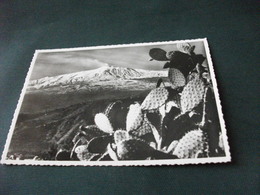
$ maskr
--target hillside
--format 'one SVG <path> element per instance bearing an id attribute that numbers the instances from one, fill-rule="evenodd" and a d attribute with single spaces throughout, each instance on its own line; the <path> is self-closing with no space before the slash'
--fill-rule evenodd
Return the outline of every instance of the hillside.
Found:
<path id="1" fill-rule="evenodd" d="M 167 77 L 167 71 L 151 71 L 139 69 L 127 68 L 118 67 L 110 66 L 105 66 L 100 68 L 92 70 L 78 72 L 76 73 L 67 74 L 51 77 L 46 77 L 36 80 L 30 81 L 27 90 L 31 91 L 39 89 L 44 89 L 52 87 L 71 85 L 84 84 L 88 85 L 101 82 L 106 81 L 112 81 L 116 83 L 123 82 L 123 80 L 128 80 L 141 79 L 159 77 Z"/>
<path id="2" fill-rule="evenodd" d="M 87 102 L 99 100 L 106 100 L 108 99 L 112 100 L 128 98 L 139 98 L 145 96 L 148 92 L 150 90 L 155 87 L 158 79 L 159 78 L 167 77 L 167 72 L 163 71 L 152 71 L 137 69 L 109 66 L 105 66 L 97 69 L 62 75 L 51 77 L 45 77 L 37 80 L 33 80 L 29 82 L 21 109 L 21 113 L 35 113 L 50 110 L 62 108 L 72 105 Z"/>

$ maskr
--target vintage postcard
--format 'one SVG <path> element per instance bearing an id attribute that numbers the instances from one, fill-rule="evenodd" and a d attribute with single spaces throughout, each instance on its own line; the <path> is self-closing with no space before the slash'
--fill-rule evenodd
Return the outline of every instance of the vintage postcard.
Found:
<path id="1" fill-rule="evenodd" d="M 231 158 L 227 136 L 214 72 L 207 39 L 190 40 L 92 47 L 67 49 L 37 50 L 32 61 L 12 123 L 1 161 L 2 164 L 23 165 L 91 166 L 137 166 L 160 165 L 175 165 L 230 162 Z"/>

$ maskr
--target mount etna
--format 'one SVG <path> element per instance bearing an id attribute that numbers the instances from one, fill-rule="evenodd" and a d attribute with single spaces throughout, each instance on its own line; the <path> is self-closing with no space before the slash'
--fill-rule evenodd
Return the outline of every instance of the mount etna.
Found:
<path id="1" fill-rule="evenodd" d="M 97 69 L 68 74 L 61 75 L 53 77 L 47 77 L 30 81 L 28 85 L 21 109 L 21 112 L 26 112 L 33 113 L 41 111 L 51 110 L 59 108 L 63 108 L 69 105 L 96 100 L 113 99 L 119 99 L 132 97 L 132 98 L 150 90 L 155 87 L 158 78 L 167 77 L 167 71 L 150 71 L 139 69 L 126 68 L 109 66 L 105 66 Z"/>

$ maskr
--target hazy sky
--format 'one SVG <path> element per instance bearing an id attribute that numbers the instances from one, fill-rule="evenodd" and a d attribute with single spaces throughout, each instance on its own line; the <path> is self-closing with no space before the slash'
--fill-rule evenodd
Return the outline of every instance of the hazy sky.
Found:
<path id="1" fill-rule="evenodd" d="M 88 50 L 72 51 L 50 52 L 46 52 L 38 53 L 31 76 L 31 80 L 37 79 L 48 76 L 50 77 L 59 75 L 64 74 L 82 71 L 98 68 L 102 66 L 111 65 L 121 67 L 128 67 L 138 69 L 157 70 L 161 70 L 165 62 L 154 61 L 149 61 L 150 58 L 149 53 L 150 48 L 159 48 L 163 49 L 167 51 L 177 50 L 176 44 L 141 46 L 130 47 L 116 48 L 98 49 Z M 196 46 L 195 53 L 202 54 L 205 56 L 205 50 L 204 52 L 203 42 L 194 42 L 190 44 Z"/>

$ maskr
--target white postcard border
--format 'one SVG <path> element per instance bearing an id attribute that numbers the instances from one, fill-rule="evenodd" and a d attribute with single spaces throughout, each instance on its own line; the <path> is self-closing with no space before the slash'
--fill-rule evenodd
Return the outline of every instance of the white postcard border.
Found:
<path id="1" fill-rule="evenodd" d="M 8 165 L 29 165 L 52 166 L 151 166 L 174 165 L 199 164 L 216 163 L 226 163 L 231 161 L 230 147 L 229 147 L 226 127 L 222 110 L 221 103 L 217 86 L 217 83 L 211 56 L 208 43 L 207 38 L 201 38 L 197 39 L 183 40 L 142 43 L 123 44 L 117 45 L 98 46 L 82 47 L 75 48 L 55 49 L 44 49 L 36 50 L 33 57 L 29 70 L 27 74 L 23 88 L 21 92 L 19 100 L 15 111 L 7 138 L 6 142 L 0 163 Z M 174 44 L 184 42 L 198 42 L 203 41 L 206 53 L 206 57 L 208 62 L 209 68 L 214 91 L 221 128 L 222 133 L 225 152 L 226 156 L 222 157 L 197 158 L 195 159 L 184 159 L 162 160 L 149 160 L 119 161 L 48 161 L 40 160 L 38 161 L 29 159 L 27 160 L 14 160 L 6 159 L 8 151 L 17 120 L 29 81 L 38 55 L 40 53 L 54 52 L 77 51 L 99 49 L 120 48 L 127 47 L 148 46 L 152 46 L 168 44 Z"/>

